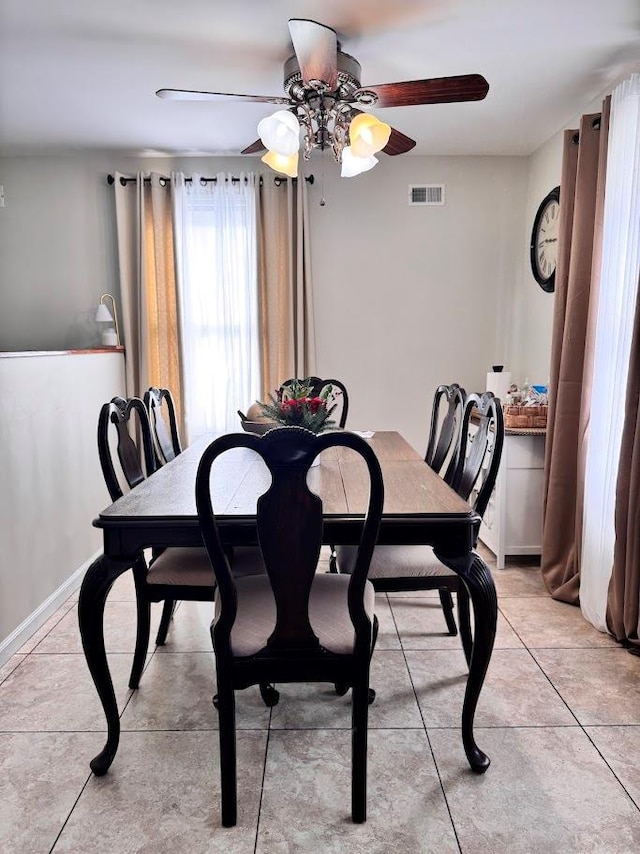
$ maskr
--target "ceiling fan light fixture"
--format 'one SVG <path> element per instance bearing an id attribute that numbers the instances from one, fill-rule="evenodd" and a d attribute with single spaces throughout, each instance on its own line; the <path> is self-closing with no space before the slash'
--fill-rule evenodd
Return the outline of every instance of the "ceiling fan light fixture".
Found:
<path id="1" fill-rule="evenodd" d="M 361 157 L 354 154 L 351 146 L 347 146 L 342 149 L 341 173 L 341 177 L 354 177 L 373 168 L 378 162 L 377 158 L 373 156 Z"/>
<path id="2" fill-rule="evenodd" d="M 298 163 L 299 155 L 297 150 L 291 154 L 284 156 L 274 151 L 268 151 L 260 160 L 275 171 L 293 178 L 297 177 L 298 173 Z"/>
<path id="3" fill-rule="evenodd" d="M 259 122 L 257 128 L 261 141 L 268 150 L 284 157 L 290 156 L 297 152 L 300 142 L 300 128 L 298 118 L 287 110 L 279 110 Z"/>
<path id="4" fill-rule="evenodd" d="M 355 156 L 361 158 L 367 158 L 380 151 L 387 145 L 391 134 L 391 127 L 378 119 L 373 115 L 366 113 L 360 113 L 352 119 L 349 128 L 349 134 L 351 153 Z"/>

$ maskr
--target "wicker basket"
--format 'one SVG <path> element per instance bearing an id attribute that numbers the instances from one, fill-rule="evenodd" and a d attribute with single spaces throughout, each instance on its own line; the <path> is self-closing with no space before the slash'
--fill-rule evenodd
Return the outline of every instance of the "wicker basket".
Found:
<path id="1" fill-rule="evenodd" d="M 510 429 L 541 429 L 546 428 L 548 407 L 547 405 L 535 406 L 527 406 L 505 405 L 503 409 L 505 428 Z"/>

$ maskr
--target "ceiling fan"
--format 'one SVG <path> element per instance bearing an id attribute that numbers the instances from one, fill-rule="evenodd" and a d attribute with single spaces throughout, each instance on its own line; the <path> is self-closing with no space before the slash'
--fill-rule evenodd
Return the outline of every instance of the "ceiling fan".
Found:
<path id="1" fill-rule="evenodd" d="M 489 85 L 483 76 L 476 74 L 391 83 L 362 87 L 360 81 L 361 67 L 356 58 L 342 51 L 335 29 L 312 20 L 295 18 L 288 22 L 294 54 L 284 63 L 284 96 L 249 95 L 160 88 L 155 94 L 161 98 L 179 100 L 236 100 L 279 105 L 283 108 L 260 122 L 257 128 L 261 138 L 242 150 L 241 154 L 254 154 L 267 150 L 262 160 L 276 170 L 292 176 L 297 175 L 301 127 L 303 131 L 303 158 L 308 160 L 314 148 L 331 149 L 337 162 L 342 163 L 342 175 L 349 177 L 372 168 L 378 160 L 373 155 L 380 150 L 391 156 L 408 152 L 416 145 L 415 141 L 358 108 L 407 106 L 480 100 L 486 96 Z"/>

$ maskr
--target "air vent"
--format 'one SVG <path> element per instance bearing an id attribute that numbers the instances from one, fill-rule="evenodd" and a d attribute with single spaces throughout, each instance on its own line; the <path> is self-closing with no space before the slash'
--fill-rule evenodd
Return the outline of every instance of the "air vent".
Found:
<path id="1" fill-rule="evenodd" d="M 445 204 L 445 188 L 444 184 L 427 184 L 425 185 L 410 185 L 408 196 L 409 205 L 439 205 L 441 206 Z"/>

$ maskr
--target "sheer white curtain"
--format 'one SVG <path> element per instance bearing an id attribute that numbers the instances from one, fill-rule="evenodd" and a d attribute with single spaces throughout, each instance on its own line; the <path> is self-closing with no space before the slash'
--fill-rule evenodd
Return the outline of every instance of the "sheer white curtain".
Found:
<path id="1" fill-rule="evenodd" d="M 203 435 L 239 430 L 238 409 L 244 409 L 260 396 L 255 179 L 253 174 L 242 174 L 233 181 L 231 175 L 218 173 L 215 181 L 204 182 L 196 173 L 188 183 L 182 173 L 173 173 L 176 258 L 180 304 L 180 322 L 183 363 L 184 420 L 189 443 Z"/>
<path id="2" fill-rule="evenodd" d="M 586 465 L 580 597 L 581 608 L 586 618 L 601 631 L 606 632 L 607 592 L 613 564 L 615 494 L 624 412 L 624 406 L 640 261 L 640 75 L 636 74 L 615 89 L 612 95 L 605 196 L 602 268 L 596 328 L 592 400 Z"/>

